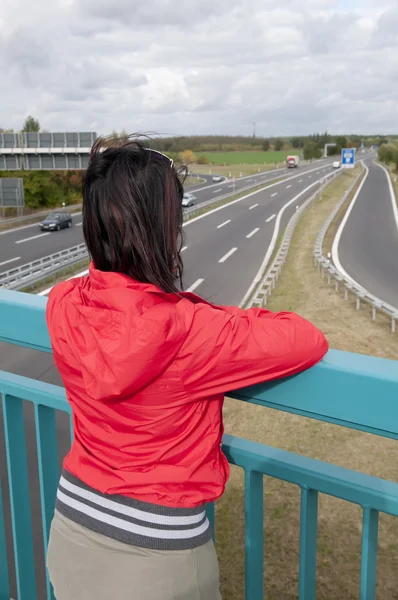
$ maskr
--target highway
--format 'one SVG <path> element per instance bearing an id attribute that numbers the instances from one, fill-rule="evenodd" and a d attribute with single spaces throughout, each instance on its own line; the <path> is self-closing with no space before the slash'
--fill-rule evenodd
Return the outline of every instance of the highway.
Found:
<path id="1" fill-rule="evenodd" d="M 0 232 L 0 273 L 74 246 L 83 243 L 82 224 L 81 214 L 76 214 L 73 218 L 74 224 L 72 228 L 62 230 L 58 232 L 41 232 L 37 224 L 27 225 L 7 231 Z M 332 159 L 300 167 L 296 169 L 282 169 L 260 173 L 260 174 L 236 179 L 235 188 L 237 192 L 248 186 L 254 187 L 282 176 L 287 178 L 294 177 L 291 183 L 300 179 L 303 174 L 310 173 L 314 178 L 321 169 L 327 167 L 330 171 Z M 215 184 L 207 182 L 186 188 L 195 194 L 198 204 L 206 202 L 229 193 L 233 193 L 233 184 L 230 180 Z"/>
<path id="2" fill-rule="evenodd" d="M 218 304 L 239 304 L 250 286 L 262 262 L 272 237 L 277 214 L 286 203 L 291 202 L 290 206 L 285 210 L 281 223 L 281 229 L 285 226 L 291 216 L 298 206 L 316 190 L 321 179 L 331 171 L 329 165 L 318 166 L 316 171 L 304 169 L 294 173 L 293 179 L 272 184 L 264 190 L 248 193 L 245 197 L 195 218 L 184 225 L 185 239 L 183 252 L 184 268 L 184 282 L 186 289 L 193 290 L 207 299 Z M 52 383 L 60 383 L 57 372 L 53 367 L 52 358 L 30 350 L 13 347 L 4 348 L 0 346 L 0 368 L 6 370 Z M 40 249 L 47 240 L 60 240 L 64 233 L 67 240 L 66 247 L 83 242 L 82 229 L 77 225 L 73 228 L 30 241 L 30 252 L 44 252 Z M 21 237 L 27 235 L 25 231 L 9 235 Z"/>
<path id="3" fill-rule="evenodd" d="M 398 214 L 393 209 L 392 199 L 388 176 L 383 168 L 373 163 L 372 159 L 366 159 L 365 164 L 369 170 L 359 194 L 351 205 L 351 210 L 342 229 L 340 238 L 337 245 L 337 257 L 333 253 L 333 260 L 339 266 L 339 261 L 342 268 L 351 279 L 385 302 L 398 308 Z"/>
<path id="4" fill-rule="evenodd" d="M 243 198 L 213 210 L 186 223 L 183 256 L 185 270 L 184 279 L 185 287 L 218 304 L 240 304 L 258 271 L 273 236 L 278 213 L 286 206 L 280 225 L 282 231 L 296 209 L 319 187 L 321 179 L 331 171 L 329 161 L 296 170 L 289 174 L 291 178 L 282 182 L 276 182 L 266 189 L 249 193 Z M 38 597 L 45 598 L 45 585 L 39 491 L 34 426 L 34 416 L 31 407 L 25 406 L 25 417 L 28 463 L 37 577 Z M 0 369 L 55 384 L 62 384 L 51 355 L 27 349 L 0 344 Z M 0 236 L 4 249 L 25 247 L 29 249 L 30 256 L 55 252 L 54 246 L 64 239 L 64 248 L 82 242 L 82 231 L 77 218 L 75 227 L 17 245 L 17 240 L 34 236 L 34 230 L 27 228 Z M 57 414 L 57 435 L 59 443 L 59 460 L 61 461 L 69 446 L 69 420 L 65 415 Z M 0 435 L 0 477 L 3 483 L 5 499 L 8 493 L 4 440 Z M 8 554 L 11 562 L 11 555 L 9 505 L 5 500 L 5 509 L 8 540 Z M 14 584 L 11 591 L 12 597 L 17 597 Z"/>

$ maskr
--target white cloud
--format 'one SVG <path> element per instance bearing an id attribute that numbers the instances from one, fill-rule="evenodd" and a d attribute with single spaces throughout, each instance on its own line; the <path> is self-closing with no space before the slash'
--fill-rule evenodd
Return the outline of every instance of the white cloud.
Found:
<path id="1" fill-rule="evenodd" d="M 175 0 L 148 0 L 139 3 L 123 0 L 19 0 L 0 3 L 0 66 L 2 74 L 2 127 L 19 127 L 27 113 L 35 114 L 46 129 L 59 130 L 95 129 L 102 133 L 117 129 L 153 131 L 177 134 L 206 133 L 250 134 L 254 120 L 259 135 L 303 134 L 326 129 L 338 132 L 363 132 L 394 131 L 397 118 L 396 98 L 398 94 L 398 8 L 393 0 L 286 0 L 282 3 L 272 0 L 193 0 L 181 5 Z"/>

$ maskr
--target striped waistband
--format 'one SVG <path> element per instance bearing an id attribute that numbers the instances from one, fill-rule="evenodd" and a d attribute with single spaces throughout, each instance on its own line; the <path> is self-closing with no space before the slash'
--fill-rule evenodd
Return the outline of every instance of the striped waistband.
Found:
<path id="1" fill-rule="evenodd" d="M 176 550 L 191 549 L 204 544 L 210 540 L 212 534 L 210 525 L 203 505 L 195 508 L 172 508 L 144 502 L 118 495 L 105 495 L 91 488 L 64 469 L 61 477 L 57 493 L 56 508 L 61 514 L 75 522 L 91 530 L 125 543 L 145 548 L 161 550 Z"/>

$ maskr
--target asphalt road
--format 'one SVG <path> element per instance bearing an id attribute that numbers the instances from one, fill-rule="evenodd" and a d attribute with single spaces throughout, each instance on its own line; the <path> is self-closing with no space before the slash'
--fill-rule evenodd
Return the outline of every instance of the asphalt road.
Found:
<path id="1" fill-rule="evenodd" d="M 73 217 L 74 226 L 69 229 L 64 229 L 58 232 L 41 232 L 37 224 L 29 225 L 7 231 L 0 232 L 0 273 L 6 271 L 79 244 L 83 242 L 81 213 Z M 294 169 L 280 169 L 276 171 L 263 172 L 257 175 L 245 177 L 236 180 L 235 184 L 228 180 L 216 184 L 208 182 L 186 188 L 196 196 L 198 204 L 220 197 L 228 193 L 232 194 L 234 184 L 236 193 L 249 185 L 254 187 L 280 177 L 296 177 L 295 181 L 310 170 L 314 178 L 319 170 L 327 167 L 330 171 L 332 159 L 324 159 L 326 160 Z"/>
<path id="2" fill-rule="evenodd" d="M 342 266 L 350 277 L 370 292 L 393 306 L 398 307 L 398 224 L 395 219 L 387 176 L 382 168 L 374 164 L 371 159 L 364 162 L 369 169 L 369 173 L 344 227 L 338 247 L 338 255 Z"/>
<path id="3" fill-rule="evenodd" d="M 199 294 L 215 303 L 236 305 L 240 303 L 253 280 L 265 255 L 273 234 L 276 216 L 282 206 L 312 185 L 312 187 L 289 206 L 284 213 L 281 223 L 281 229 L 285 226 L 294 211 L 314 192 L 320 181 L 331 169 L 326 166 L 320 166 L 316 172 L 299 171 L 294 179 L 273 184 L 267 189 L 252 193 L 238 201 L 221 207 L 186 223 L 184 228 L 185 240 L 183 253 L 184 265 L 184 284 L 187 289 L 194 289 Z M 53 383 L 59 384 L 60 380 L 52 361 L 52 357 L 30 350 L 0 344 L 0 369 Z M 77 225 L 71 230 L 67 230 L 52 234 L 46 238 L 32 240 L 32 246 L 36 243 L 41 248 L 44 239 L 59 240 L 64 233 L 68 238 L 68 245 L 82 242 L 81 229 Z M 27 235 L 20 231 L 19 235 Z"/>
<path id="4" fill-rule="evenodd" d="M 239 304 L 250 286 L 263 260 L 272 237 L 278 213 L 285 204 L 292 201 L 284 213 L 281 222 L 281 229 L 285 226 L 293 213 L 317 188 L 321 179 L 331 171 L 330 165 L 319 163 L 318 166 L 302 168 L 292 173 L 293 179 L 274 184 L 265 190 L 255 192 L 236 202 L 222 207 L 195 219 L 185 225 L 185 247 L 183 254 L 185 269 L 185 287 L 218 304 Z M 32 407 L 25 406 L 25 420 L 33 527 L 35 547 L 38 598 L 45 598 L 45 578 L 40 511 L 40 504 L 33 414 Z M 61 384 L 60 378 L 54 366 L 52 356 L 32 350 L 0 344 L 0 369 L 55 384 Z M 43 252 L 43 245 L 49 242 L 57 244 L 63 239 L 66 248 L 82 241 L 81 227 L 76 224 L 75 228 L 25 242 L 30 253 Z M 10 524 L 4 440 L 0 435 L 0 473 L 5 501 L 6 526 L 9 562 L 12 566 L 11 528 Z M 59 445 L 59 460 L 61 461 L 69 446 L 69 419 L 60 413 L 57 417 L 57 434 Z M 13 249 L 18 240 L 32 235 L 28 229 L 1 236 L 9 241 L 4 247 Z M 16 597 L 15 583 L 12 583 L 11 596 Z M 16 246 L 22 247 L 25 243 Z"/>

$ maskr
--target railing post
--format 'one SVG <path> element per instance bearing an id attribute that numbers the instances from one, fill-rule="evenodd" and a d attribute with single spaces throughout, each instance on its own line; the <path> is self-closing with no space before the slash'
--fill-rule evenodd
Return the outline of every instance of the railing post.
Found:
<path id="1" fill-rule="evenodd" d="M 206 514 L 212 528 L 212 533 L 213 541 L 215 541 L 215 507 L 213 502 L 206 505 Z"/>
<path id="2" fill-rule="evenodd" d="M 40 485 L 41 509 L 43 532 L 44 554 L 45 557 L 48 544 L 51 522 L 53 518 L 56 494 L 59 479 L 56 430 L 55 413 L 54 409 L 46 406 L 39 405 L 35 405 L 35 418 L 39 473 Z M 54 599 L 53 590 L 48 578 L 46 576 L 47 600 Z"/>
<path id="3" fill-rule="evenodd" d="M 32 527 L 28 473 L 24 420 L 22 400 L 4 393 L 3 398 L 3 408 L 7 462 L 9 481 L 12 524 L 14 545 L 15 567 L 18 596 L 18 600 L 36 600 L 36 586 Z"/>
<path id="4" fill-rule="evenodd" d="M 317 536 L 318 504 L 318 492 L 314 490 L 303 487 L 301 491 L 300 522 L 300 544 L 299 567 L 299 600 L 315 600 L 316 596 L 316 558 Z"/>
<path id="5" fill-rule="evenodd" d="M 264 583 L 263 572 L 264 550 L 263 503 L 263 477 L 262 473 L 248 470 L 245 470 L 245 596 L 246 600 L 263 600 L 263 591 Z"/>
<path id="6" fill-rule="evenodd" d="M 10 600 L 9 578 L 8 569 L 7 547 L 6 544 L 4 515 L 3 500 L 1 482 L 0 483 L 0 600 Z"/>
<path id="7" fill-rule="evenodd" d="M 374 600 L 376 596 L 377 560 L 378 531 L 379 511 L 364 506 L 363 511 L 362 540 L 361 567 L 360 578 L 360 600 Z"/>

